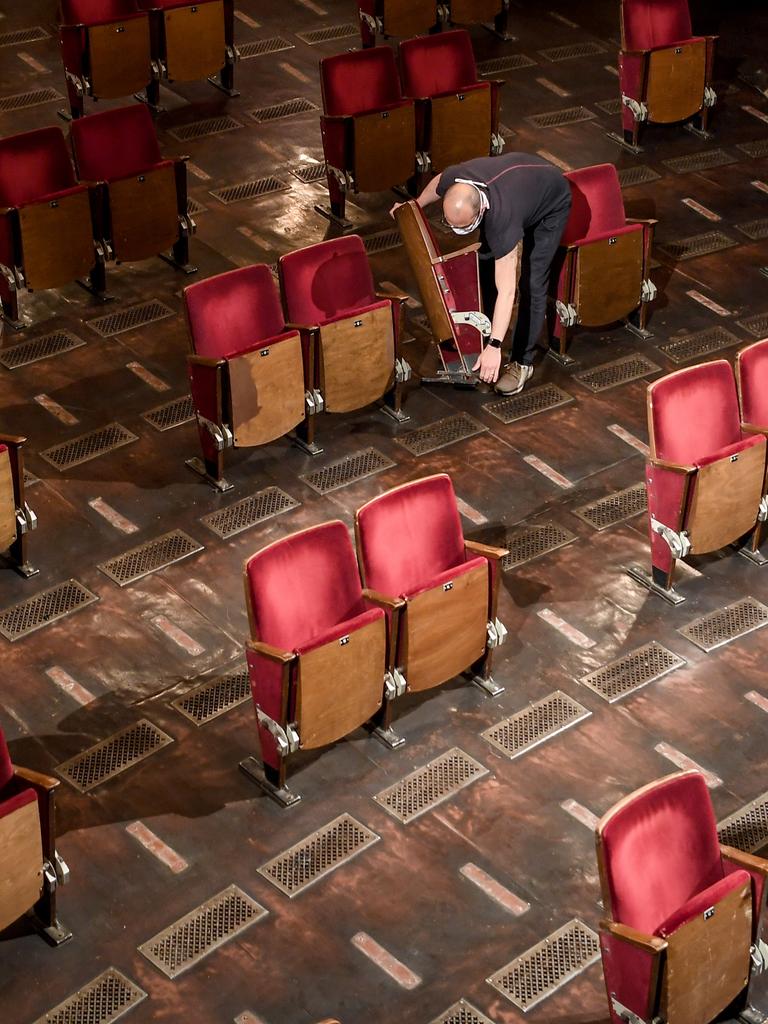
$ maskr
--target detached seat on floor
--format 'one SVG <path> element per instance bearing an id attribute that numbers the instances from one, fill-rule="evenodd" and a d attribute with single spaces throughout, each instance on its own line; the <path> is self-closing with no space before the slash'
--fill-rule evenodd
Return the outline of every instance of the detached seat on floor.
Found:
<path id="1" fill-rule="evenodd" d="M 192 352 L 187 358 L 193 404 L 196 412 L 203 459 L 191 459 L 187 464 L 220 491 L 232 489 L 224 477 L 224 462 L 226 449 L 263 445 L 286 434 L 303 422 L 307 411 L 306 376 L 299 331 L 285 326 L 277 288 L 268 266 L 255 265 L 223 273 L 185 288 L 184 294 Z"/>
<path id="2" fill-rule="evenodd" d="M 656 288 L 649 276 L 649 270 L 655 220 L 627 219 L 616 167 L 612 164 L 602 164 L 567 172 L 572 195 L 572 209 L 562 240 L 562 266 L 558 277 L 552 276 L 556 288 L 553 332 L 557 347 L 552 353 L 563 362 L 573 362 L 567 354 L 570 337 L 577 326 L 598 327 L 625 320 L 628 328 L 644 338 L 651 336 L 646 327 L 649 304 L 656 296 Z M 636 317 L 636 323 L 629 322 L 628 317 Z"/>
<path id="3" fill-rule="evenodd" d="M 240 95 L 234 88 L 234 66 L 238 56 L 234 43 L 234 0 L 197 0 L 196 4 L 185 0 L 138 0 L 139 6 L 149 12 L 152 37 L 152 52 L 163 77 L 169 81 L 188 82 L 204 79 L 231 96 Z"/>
<path id="4" fill-rule="evenodd" d="M 253 757 L 242 762 L 240 767 L 276 800 L 286 806 L 301 799 L 285 786 L 287 758 L 298 750 L 316 749 L 336 742 L 370 720 L 381 708 L 386 691 L 394 697 L 394 685 L 386 676 L 387 625 L 384 612 L 363 596 L 354 551 L 346 526 L 341 521 L 332 521 L 291 535 L 273 543 L 252 556 L 245 564 L 245 589 L 251 635 L 247 648 L 247 660 L 260 740 L 263 769 Z"/>
<path id="5" fill-rule="evenodd" d="M 56 903 L 58 885 L 68 882 L 69 870 L 56 851 L 56 837 L 54 796 L 60 780 L 12 764 L 5 739 L 0 728 L 0 933 L 28 912 L 34 924 L 50 944 L 59 945 L 73 935 L 58 919 Z"/>
<path id="6" fill-rule="evenodd" d="M 376 34 L 404 39 L 427 33 L 436 26 L 439 20 L 436 0 L 359 0 L 359 12 L 362 46 L 365 48 L 375 46 Z"/>
<path id="7" fill-rule="evenodd" d="M 23 437 L 0 434 L 0 551 L 8 551 L 13 566 L 26 579 L 39 571 L 29 563 L 27 551 L 28 534 L 37 527 L 37 517 L 26 501 L 22 447 L 27 440 Z"/>
<path id="8" fill-rule="evenodd" d="M 728 1019 L 761 1021 L 762 1014 L 749 1015 L 749 990 L 752 979 L 765 969 L 768 947 L 759 939 L 768 861 L 719 844 L 716 821 L 704 778 L 699 772 L 686 771 L 655 781 L 624 798 L 601 819 L 596 831 L 597 855 L 606 919 L 599 924 L 603 967 L 612 1023 L 663 1021 L 667 1024 L 711 1024 L 729 1006 Z"/>
<path id="9" fill-rule="evenodd" d="M 355 523 L 358 558 L 366 596 L 388 611 L 390 634 L 389 667 L 400 686 L 413 693 L 436 687 L 462 673 L 470 673 L 474 682 L 493 696 L 503 691 L 491 678 L 492 650 L 503 641 L 507 631 L 496 616 L 501 558 L 508 552 L 464 539 L 451 477 L 443 473 L 399 486 L 369 501 L 356 512 Z M 390 709 L 389 703 L 383 710 L 379 736 L 386 740 Z"/>
<path id="10" fill-rule="evenodd" d="M 621 0 L 621 51 L 619 55 L 619 74 L 622 104 L 622 124 L 625 141 L 637 148 L 641 126 L 647 123 L 676 123 L 698 117 L 701 135 L 706 132 L 710 109 L 717 102 L 712 81 L 716 36 L 693 36 L 688 0 Z"/>

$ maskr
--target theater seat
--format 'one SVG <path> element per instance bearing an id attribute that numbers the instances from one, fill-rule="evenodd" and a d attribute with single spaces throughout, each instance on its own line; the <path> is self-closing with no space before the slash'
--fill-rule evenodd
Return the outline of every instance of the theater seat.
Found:
<path id="1" fill-rule="evenodd" d="M 102 244 L 103 232 L 98 216 L 101 188 L 77 183 L 63 132 L 57 127 L 48 127 L 0 139 L 0 296 L 5 320 L 15 327 L 24 326 L 19 317 L 18 289 L 36 290 L 61 287 L 85 275 L 90 276 L 90 290 L 102 295 L 105 288 L 105 252 Z"/>
<path id="2" fill-rule="evenodd" d="M 699 772 L 685 771 L 654 781 L 624 798 L 602 817 L 596 829 L 597 855 L 606 918 L 600 924 L 600 939 L 605 982 L 613 1024 L 662 1021 L 668 1024 L 710 1024 L 728 1007 L 728 1020 L 761 1020 L 763 1015 L 739 1017 L 749 1006 L 749 984 L 764 968 L 768 948 L 759 939 L 768 861 L 719 844 L 715 818 L 704 778 Z"/>
<path id="3" fill-rule="evenodd" d="M 28 533 L 37 528 L 37 517 L 26 502 L 22 446 L 27 441 L 24 437 L 0 434 L 0 551 L 8 551 L 13 566 L 25 579 L 40 571 L 29 564 L 27 551 Z"/>
<path id="4" fill-rule="evenodd" d="M 159 78 L 159 66 L 152 62 L 149 17 L 136 0 L 59 0 L 59 36 L 72 118 L 84 116 L 85 96 L 91 96 L 94 100 L 127 97 L 146 88 L 148 99 L 156 104 L 157 82 Z"/>
<path id="5" fill-rule="evenodd" d="M 401 485 L 369 501 L 357 511 L 355 520 L 358 560 L 367 598 L 384 608 L 390 620 L 390 669 L 411 693 L 436 687 L 462 673 L 471 673 L 473 681 L 492 696 L 504 692 L 491 678 L 492 649 L 507 635 L 496 614 L 500 559 L 508 552 L 464 539 L 453 486 L 449 475 L 439 474 Z M 390 704 L 383 709 L 380 727 L 384 735 L 389 726 Z"/>
<path id="6" fill-rule="evenodd" d="M 377 33 L 387 37 L 398 37 L 404 39 L 428 33 L 437 23 L 439 19 L 436 0 L 359 0 L 359 12 L 362 47 L 374 47 Z"/>
<path id="7" fill-rule="evenodd" d="M 506 30 L 506 19 L 509 7 L 509 0 L 448 0 L 446 7 L 446 19 L 454 25 L 483 24 L 494 27 L 499 34 L 504 34 Z M 500 24 L 503 20 L 503 31 Z"/>
<path id="8" fill-rule="evenodd" d="M 299 332 L 286 327 L 275 282 L 268 267 L 262 264 L 229 271 L 185 288 L 184 295 L 192 353 L 187 357 L 192 396 L 196 412 L 203 457 L 186 463 L 218 490 L 225 491 L 232 487 L 224 477 L 224 455 L 226 448 L 260 446 L 281 437 L 303 422 L 305 415 L 305 371 Z"/>
<path id="9" fill-rule="evenodd" d="M 736 387 L 730 364 L 722 359 L 673 372 L 648 386 L 648 417 L 651 453 L 646 468 L 652 572 L 651 576 L 636 567 L 630 570 L 632 577 L 676 604 L 684 598 L 672 589 L 675 561 L 688 555 L 715 551 L 745 538 L 748 550 L 762 521 L 768 516 L 766 493 L 766 436 L 741 429 Z"/>
<path id="10" fill-rule="evenodd" d="M 320 60 L 320 74 L 323 105 L 321 131 L 326 162 L 331 216 L 344 222 L 346 194 L 382 191 L 405 183 L 414 175 L 416 168 L 416 136 L 414 103 L 402 95 L 394 53 L 388 45 L 340 54 Z"/>
<path id="11" fill-rule="evenodd" d="M 559 276 L 552 274 L 556 290 L 553 334 L 558 348 L 552 352 L 562 362 L 573 363 L 567 352 L 572 333 L 577 326 L 604 326 L 636 314 L 636 325 L 628 321 L 626 326 L 645 339 L 651 336 L 646 327 L 649 303 L 656 296 L 656 287 L 648 276 L 655 220 L 628 219 L 625 214 L 623 200 L 616 167 L 612 164 L 600 164 L 565 173 L 571 187 L 572 205 L 569 220 L 562 238 L 562 263 Z"/>
<path id="12" fill-rule="evenodd" d="M 282 538 L 253 555 L 245 564 L 245 589 L 251 636 L 247 644 L 247 659 L 260 739 L 262 766 L 253 757 L 241 762 L 241 768 L 275 800 L 287 807 L 301 798 L 285 786 L 287 758 L 296 751 L 320 748 L 342 739 L 376 715 L 387 695 L 394 697 L 394 684 L 386 675 L 387 628 L 385 612 L 363 596 L 354 552 L 346 525 L 334 520 Z"/>
<path id="13" fill-rule="evenodd" d="M 51 945 L 58 945 L 72 937 L 72 933 L 58 920 L 56 904 L 58 885 L 68 882 L 69 869 L 56 851 L 55 840 L 56 836 L 54 796 L 60 780 L 12 764 L 3 732 L 0 728 L 0 933 L 28 912 L 32 922 Z"/>
<path id="14" fill-rule="evenodd" d="M 675 123 L 698 117 L 699 123 L 698 133 L 705 135 L 710 111 L 717 99 L 711 84 L 716 36 L 693 36 L 688 0 L 621 0 L 621 51 L 619 55 L 619 73 L 622 102 L 622 123 L 625 141 L 637 149 L 641 126 L 646 123 Z"/>
<path id="15" fill-rule="evenodd" d="M 440 172 L 446 168 L 473 158 L 500 154 L 505 144 L 498 131 L 499 91 L 504 81 L 479 81 L 470 35 L 464 28 L 434 35 L 404 40 L 399 47 L 399 61 L 403 95 L 416 101 L 417 148 L 421 154 L 420 169 Z"/>
<path id="16" fill-rule="evenodd" d="M 78 174 L 82 180 L 105 182 L 103 221 L 113 258 L 119 262 L 131 262 L 145 259 L 170 249 L 173 255 L 162 257 L 189 274 L 197 269 L 189 264 L 189 237 L 196 226 L 187 213 L 187 190 L 186 165 L 184 159 L 162 159 L 152 116 L 146 106 L 137 104 L 91 115 L 72 123 L 71 140 Z"/>
<path id="17" fill-rule="evenodd" d="M 231 97 L 240 95 L 234 88 L 234 65 L 239 56 L 234 45 L 234 0 L 197 0 L 196 4 L 185 0 L 138 0 L 139 6 L 150 14 L 153 57 L 167 81 L 187 82 L 205 79 Z"/>
<path id="18" fill-rule="evenodd" d="M 764 339 L 744 348 L 737 353 L 735 369 L 740 412 L 742 434 L 761 434 L 768 438 L 768 339 Z M 748 551 L 750 557 L 758 564 L 763 564 L 765 560 L 759 549 L 765 534 L 765 522 L 761 521 L 753 534 Z"/>
<path id="19" fill-rule="evenodd" d="M 349 235 L 310 246 L 282 256 L 278 264 L 284 311 L 287 320 L 301 331 L 311 375 L 309 379 L 317 411 L 341 413 L 357 410 L 384 398 L 384 410 L 399 422 L 408 420 L 402 411 L 401 385 L 410 377 L 410 366 L 400 355 L 401 307 L 408 296 L 398 292 L 388 293 L 376 291 L 364 243 L 358 235 Z M 308 444 L 314 444 L 314 419 L 309 422 Z"/>

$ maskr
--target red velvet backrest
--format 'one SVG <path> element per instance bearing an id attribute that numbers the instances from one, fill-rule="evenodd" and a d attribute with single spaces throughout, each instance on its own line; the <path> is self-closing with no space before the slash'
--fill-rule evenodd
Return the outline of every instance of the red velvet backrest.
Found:
<path id="1" fill-rule="evenodd" d="M 564 174 L 570 184 L 572 199 L 571 212 L 562 239 L 564 245 L 599 235 L 625 226 L 626 218 L 620 184 L 616 167 L 612 164 L 601 164 L 575 170 Z"/>
<path id="2" fill-rule="evenodd" d="M 436 575 L 465 562 L 463 533 L 452 482 L 448 474 L 438 474 L 396 487 L 365 504 L 357 513 L 358 552 L 362 573 L 366 586 L 391 596 L 406 594 L 428 584 Z"/>
<path id="3" fill-rule="evenodd" d="M 73 25 L 82 24 L 87 26 L 119 20 L 141 12 L 137 0 L 61 0 L 59 11 L 62 25 Z"/>
<path id="4" fill-rule="evenodd" d="M 650 935 L 673 912 L 695 894 L 724 877 L 714 813 L 703 776 L 697 772 L 685 772 L 664 778 L 638 791 L 605 816 L 598 827 L 602 842 L 603 866 L 611 905 L 605 908 L 613 919 Z"/>
<path id="5" fill-rule="evenodd" d="M 694 464 L 699 459 L 741 439 L 738 403 L 734 374 L 727 360 L 716 360 L 711 362 L 676 371 L 648 386 L 648 413 L 652 455 L 664 460 L 684 465 Z"/>
<path id="6" fill-rule="evenodd" d="M 349 235 L 319 243 L 282 256 L 279 261 L 280 276 L 286 318 L 290 323 L 317 324 L 336 316 L 362 308 L 376 301 L 375 288 L 369 261 L 362 239 L 356 235 Z"/>
<path id="7" fill-rule="evenodd" d="M 736 364 L 739 377 L 741 398 L 741 417 L 744 422 L 762 426 L 768 426 L 768 338 L 745 348 L 739 353 Z"/>
<path id="8" fill-rule="evenodd" d="M 465 29 L 457 29 L 433 35 L 417 37 L 402 41 L 399 48 L 400 72 L 404 95 L 412 98 L 427 97 L 459 90 L 477 82 L 476 64 L 469 32 Z"/>
<path id="9" fill-rule="evenodd" d="M 341 521 L 336 520 L 295 533 L 270 545 L 251 557 L 246 564 L 256 638 L 288 651 L 305 644 L 324 631 L 365 611 L 355 555 L 347 528 Z"/>
<path id="10" fill-rule="evenodd" d="M 77 183 L 69 152 L 63 133 L 59 127 L 48 127 L 0 139 L 0 206 L 18 206 L 35 201 L 49 194 L 70 188 Z"/>
<path id="11" fill-rule="evenodd" d="M 397 68 L 393 51 L 389 46 L 380 46 L 341 54 L 320 60 L 320 73 L 324 112 L 329 115 L 340 115 L 353 116 L 360 113 L 378 110 L 396 103 L 402 99 Z"/>
<path id="12" fill-rule="evenodd" d="M 692 28 L 688 0 L 622 0 L 625 45 L 627 50 L 643 50 L 664 46 L 689 39 L 692 34 Z"/>
<path id="13" fill-rule="evenodd" d="M 193 348 L 197 355 L 210 358 L 221 358 L 234 351 L 244 350 L 253 344 L 274 337 L 284 331 L 284 321 L 277 286 L 267 265 L 258 264 L 226 272 L 186 287 L 184 294 Z"/>
<path id="14" fill-rule="evenodd" d="M 0 728 L 0 795 L 4 788 L 13 776 L 13 769 L 7 745 L 2 728 Z"/>
<path id="15" fill-rule="evenodd" d="M 136 175 L 153 167 L 162 160 L 156 132 L 151 113 L 145 104 L 135 103 L 131 105 L 76 119 L 71 124 L 71 140 L 80 179 L 89 181 L 110 180 Z"/>

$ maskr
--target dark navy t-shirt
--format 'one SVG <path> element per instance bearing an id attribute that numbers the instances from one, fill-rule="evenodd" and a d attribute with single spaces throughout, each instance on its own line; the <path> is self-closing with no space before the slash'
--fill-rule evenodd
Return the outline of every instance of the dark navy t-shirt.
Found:
<path id="1" fill-rule="evenodd" d="M 571 199 L 570 187 L 561 170 L 540 156 L 514 152 L 498 156 L 477 158 L 449 167 L 441 174 L 437 189 L 439 197 L 459 178 L 485 184 L 490 206 L 483 219 L 481 227 L 482 248 L 498 259 L 510 253 L 522 238 L 526 230 L 538 224 L 550 213 L 568 207 Z"/>

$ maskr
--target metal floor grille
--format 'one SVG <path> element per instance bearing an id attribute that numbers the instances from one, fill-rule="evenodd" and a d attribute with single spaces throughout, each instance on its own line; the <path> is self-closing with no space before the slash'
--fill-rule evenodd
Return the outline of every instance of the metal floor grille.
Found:
<path id="1" fill-rule="evenodd" d="M 0 635 L 11 641 L 17 640 L 99 600 L 97 596 L 76 580 L 70 579 L 38 593 L 0 611 Z"/>
<path id="2" fill-rule="evenodd" d="M 664 165 L 673 172 L 679 174 L 694 172 L 735 163 L 737 159 L 722 149 L 714 149 L 674 158 L 663 161 Z"/>
<path id="3" fill-rule="evenodd" d="M 768 155 L 768 138 L 764 138 L 737 145 L 737 148 L 752 158 L 759 158 Z"/>
<path id="4" fill-rule="evenodd" d="M 596 102 L 594 105 L 603 112 L 609 115 L 616 115 L 620 113 L 622 109 L 622 102 L 619 96 L 608 100 Z"/>
<path id="5" fill-rule="evenodd" d="M 613 703 L 623 697 L 638 690 L 686 664 L 685 660 L 656 642 L 652 641 L 593 671 L 581 678 L 580 682 L 592 690 L 609 703 Z"/>
<path id="6" fill-rule="evenodd" d="M 460 749 L 454 747 L 408 775 L 403 779 L 379 793 L 374 798 L 381 806 L 402 823 L 407 823 L 434 808 L 476 780 L 488 774 L 488 769 Z"/>
<path id="7" fill-rule="evenodd" d="M 303 97 L 297 97 L 280 103 L 261 108 L 257 108 L 248 112 L 250 116 L 259 123 L 273 121 L 287 117 L 319 110 L 317 104 Z"/>
<path id="8" fill-rule="evenodd" d="M 0 112 L 10 112 L 64 99 L 63 95 L 55 89 L 50 87 L 27 92 L 0 97 Z"/>
<path id="9" fill-rule="evenodd" d="M 504 545 L 510 553 L 502 558 L 502 571 L 507 571 L 568 544 L 577 539 L 575 534 L 553 522 L 538 524 L 527 524 L 515 531 L 504 541 Z"/>
<path id="10" fill-rule="evenodd" d="M 153 427 L 160 432 L 166 431 L 195 419 L 195 413 L 191 396 L 187 395 L 175 399 L 142 413 L 142 418 Z"/>
<path id="11" fill-rule="evenodd" d="M 193 141 L 203 137 L 226 133 L 244 127 L 243 123 L 228 114 L 224 116 L 204 119 L 169 129 L 169 133 L 172 137 L 181 142 Z"/>
<path id="12" fill-rule="evenodd" d="M 555 385 L 551 384 L 546 384 L 531 389 L 527 389 L 520 394 L 487 403 L 483 406 L 483 410 L 502 422 L 506 424 L 549 410 L 574 401 L 572 396 Z"/>
<path id="13" fill-rule="evenodd" d="M 146 719 L 141 719 L 56 767 L 55 771 L 81 793 L 87 792 L 122 773 L 162 748 L 173 742 L 173 738 Z"/>
<path id="14" fill-rule="evenodd" d="M 171 702 L 172 707 L 198 726 L 204 725 L 223 714 L 247 701 L 250 696 L 249 672 L 246 665 L 242 665 L 236 670 L 215 678 L 207 680 Z"/>
<path id="15" fill-rule="evenodd" d="M 619 170 L 618 173 L 620 185 L 623 188 L 649 183 L 660 179 L 661 175 L 652 168 L 644 165 L 637 165 Z"/>
<path id="16" fill-rule="evenodd" d="M 768 238 L 768 217 L 761 218 L 736 225 L 737 229 L 749 238 L 753 240 L 760 240 Z"/>
<path id="17" fill-rule="evenodd" d="M 744 635 L 768 624 L 768 607 L 751 597 L 745 597 L 737 602 L 698 618 L 677 630 L 687 639 L 707 653 Z"/>
<path id="18" fill-rule="evenodd" d="M 281 37 L 269 37 L 271 38 L 242 43 L 238 43 L 238 52 L 241 59 L 249 59 L 255 57 L 274 53 L 290 49 L 295 48 L 295 44 Z"/>
<path id="19" fill-rule="evenodd" d="M 379 836 L 347 813 L 344 813 L 272 859 L 258 869 L 259 873 L 287 896 L 294 897 L 320 879 L 336 869 L 379 840 Z"/>
<path id="20" fill-rule="evenodd" d="M 326 494 L 396 465 L 393 461 L 374 448 L 371 447 L 332 462 L 326 466 L 303 475 L 299 478 L 319 494 Z"/>
<path id="21" fill-rule="evenodd" d="M 601 54 L 606 52 L 605 48 L 602 44 L 595 42 L 585 42 L 583 43 L 573 44 L 545 49 L 539 51 L 540 55 L 553 62 L 559 62 L 577 58 Z"/>
<path id="22" fill-rule="evenodd" d="M 596 392 L 606 390 L 660 371 L 659 367 L 644 355 L 631 355 L 598 366 L 574 375 L 576 380 L 591 391 Z"/>
<path id="23" fill-rule="evenodd" d="M 62 353 L 67 352 L 85 345 L 84 341 L 69 331 L 61 330 L 36 338 L 31 338 L 4 349 L 0 349 L 0 365 L 9 370 L 16 369 Z"/>
<path id="24" fill-rule="evenodd" d="M 596 119 L 596 114 L 582 106 L 577 106 L 525 117 L 524 120 L 534 127 L 541 129 L 557 127 L 569 124 Z"/>
<path id="25" fill-rule="evenodd" d="M 137 546 L 124 553 L 98 565 L 98 569 L 118 585 L 122 587 L 203 550 L 203 546 L 181 530 L 175 530 Z"/>
<path id="26" fill-rule="evenodd" d="M 298 507 L 301 503 L 279 488 L 272 486 L 248 496 L 230 505 L 203 516 L 200 521 L 220 538 L 227 539 L 266 520 Z"/>
<path id="27" fill-rule="evenodd" d="M 207 207 L 196 199 L 190 197 L 187 201 L 187 211 L 190 216 L 196 216 L 206 211 Z"/>
<path id="28" fill-rule="evenodd" d="M 524 1012 L 529 1010 L 551 995 L 600 958 L 599 936 L 579 920 L 575 918 L 562 927 L 499 970 L 487 982 Z"/>
<path id="29" fill-rule="evenodd" d="M 111 967 L 39 1018 L 33 1024 L 111 1024 L 147 997 L 147 993 L 118 970 Z"/>
<path id="30" fill-rule="evenodd" d="M 515 54 L 510 56 L 500 57 L 478 62 L 477 67 L 478 74 L 482 76 L 500 73 L 535 66 L 537 62 L 523 54 Z"/>
<path id="31" fill-rule="evenodd" d="M 681 364 L 741 342 L 743 340 L 721 326 L 714 326 L 659 346 L 660 350 L 674 363 Z"/>
<path id="32" fill-rule="evenodd" d="M 768 312 L 737 320 L 738 325 L 756 337 L 762 338 L 768 335 Z"/>
<path id="33" fill-rule="evenodd" d="M 367 255 L 371 255 L 392 249 L 402 245 L 402 238 L 398 230 L 387 230 L 364 236 L 363 239 Z"/>
<path id="34" fill-rule="evenodd" d="M 297 37 L 305 43 L 309 45 L 316 45 L 321 43 L 335 41 L 358 36 L 359 32 L 359 26 L 354 23 L 347 23 L 339 25 L 326 27 L 321 29 L 296 33 Z"/>
<path id="35" fill-rule="evenodd" d="M 174 315 L 174 310 L 158 300 L 152 300 L 136 304 L 106 315 L 87 321 L 87 326 L 103 337 L 111 337 L 124 332 L 153 323 Z"/>
<path id="36" fill-rule="evenodd" d="M 598 531 L 605 529 L 639 514 L 647 509 L 647 494 L 645 482 L 615 492 L 598 500 L 574 509 L 573 513 Z"/>
<path id="37" fill-rule="evenodd" d="M 283 191 L 289 190 L 290 185 L 284 181 L 274 176 L 269 176 L 264 178 L 255 179 L 211 191 L 209 194 L 223 204 L 228 205 Z"/>
<path id="38" fill-rule="evenodd" d="M 323 180 L 326 175 L 326 168 L 324 162 L 320 162 L 315 164 L 304 164 L 291 168 L 289 172 L 305 184 L 311 184 Z"/>
<path id="39" fill-rule="evenodd" d="M 0 34 L 0 47 L 13 46 L 20 45 L 49 38 L 49 34 L 43 27 L 37 26 L 31 28 L 12 31 Z"/>
<path id="40" fill-rule="evenodd" d="M 431 1024 L 494 1024 L 490 1019 L 465 1000 L 461 999 L 442 1014 L 429 1023 Z"/>
<path id="41" fill-rule="evenodd" d="M 768 844 L 768 792 L 762 794 L 731 815 L 721 821 L 718 825 L 718 831 L 720 842 L 748 853 L 753 854 Z"/>
<path id="42" fill-rule="evenodd" d="M 137 441 L 138 437 L 118 423 L 114 423 L 79 436 L 42 451 L 38 454 L 59 471 L 64 471 L 108 453 L 128 444 Z"/>
<path id="43" fill-rule="evenodd" d="M 414 455 L 422 456 L 443 448 L 457 442 L 487 431 L 487 427 L 466 413 L 460 413 L 439 420 L 420 428 L 403 433 L 394 440 Z"/>
<path id="44" fill-rule="evenodd" d="M 484 730 L 481 734 L 492 746 L 511 759 L 515 758 L 587 717 L 592 713 L 588 709 L 562 691 L 556 691 Z"/>
<path id="45" fill-rule="evenodd" d="M 713 253 L 738 245 L 738 241 L 719 231 L 711 231 L 658 245 L 655 250 L 671 259 L 682 261 Z"/>
<path id="46" fill-rule="evenodd" d="M 235 885 L 231 885 L 140 946 L 138 950 L 165 975 L 172 979 L 191 967 L 229 940 L 266 916 L 268 911 Z"/>

